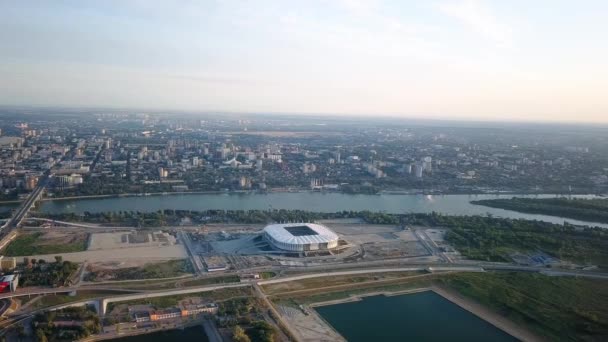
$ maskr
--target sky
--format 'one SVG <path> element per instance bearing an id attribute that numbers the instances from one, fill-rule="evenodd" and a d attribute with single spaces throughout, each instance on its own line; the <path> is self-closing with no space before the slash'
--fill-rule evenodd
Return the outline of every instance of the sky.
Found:
<path id="1" fill-rule="evenodd" d="M 356 115 L 380 115 L 421 118 L 496 120 L 608 122 L 608 0 L 386 0 L 259 0 L 255 1 L 213 0 L 156 1 L 152 0 L 57 1 L 0 0 L 0 105 L 130 108 L 168 110 Z"/>

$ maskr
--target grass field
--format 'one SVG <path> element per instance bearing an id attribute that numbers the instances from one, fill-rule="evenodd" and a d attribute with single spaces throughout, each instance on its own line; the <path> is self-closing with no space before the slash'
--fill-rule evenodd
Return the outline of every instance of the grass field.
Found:
<path id="1" fill-rule="evenodd" d="M 74 296 L 70 296 L 66 294 L 50 295 L 45 295 L 43 296 L 31 305 L 30 309 L 33 310 L 74 302 L 90 299 L 120 294 L 120 292 L 112 291 L 82 291 Z M 129 293 L 129 291 L 125 291 L 124 293 Z"/>
<path id="2" fill-rule="evenodd" d="M 228 283 L 237 283 L 241 281 L 238 275 L 229 275 L 231 276 L 213 277 L 209 277 L 190 280 L 182 282 L 182 286 L 199 286 L 215 284 Z"/>
<path id="3" fill-rule="evenodd" d="M 289 298 L 279 297 L 273 297 L 273 301 L 284 305 L 297 306 L 301 304 L 309 304 L 344 299 L 348 298 L 352 296 L 361 295 L 372 293 L 390 293 L 429 287 L 433 284 L 432 281 L 433 276 L 428 278 L 424 278 L 404 279 L 398 283 L 388 284 L 372 283 L 365 286 L 355 288 L 343 289 L 335 291 L 330 291 L 326 290 L 315 293 L 308 293 L 298 296 L 294 296 Z"/>
<path id="4" fill-rule="evenodd" d="M 54 243 L 50 241 L 46 243 L 43 239 L 44 233 L 40 232 L 29 234 L 21 234 L 14 239 L 6 248 L 3 255 L 10 256 L 21 256 L 62 253 L 78 252 L 86 250 L 87 244 L 86 239 L 76 239 L 75 241 L 59 242 Z"/>
<path id="5" fill-rule="evenodd" d="M 348 285 L 355 285 L 375 281 L 383 281 L 398 280 L 401 278 L 424 274 L 425 272 L 389 272 L 385 273 L 368 274 L 354 275 L 349 275 L 330 277 L 325 277 L 311 278 L 281 283 L 266 285 L 263 286 L 264 292 L 270 295 L 279 295 L 284 292 L 323 289 L 333 286 Z"/>
<path id="6" fill-rule="evenodd" d="M 304 284 L 279 284 L 267 286 L 264 288 L 276 303 L 296 307 L 301 304 L 310 304 L 348 298 L 352 296 L 373 293 L 394 292 L 434 286 L 451 288 L 466 297 L 487 307 L 501 315 L 551 341 L 604 341 L 608 333 L 608 280 L 566 277 L 551 277 L 539 274 L 528 273 L 486 272 L 484 273 L 458 273 L 434 274 L 427 277 L 415 277 L 399 279 L 388 283 L 367 281 L 357 282 L 353 280 L 352 287 L 345 288 L 335 284 L 344 284 L 348 280 L 342 279 L 308 282 Z M 301 292 L 297 292 L 299 288 L 305 288 Z M 287 291 L 286 297 L 281 295 Z"/>
<path id="7" fill-rule="evenodd" d="M 253 296 L 251 287 L 240 287 L 238 288 L 227 288 L 218 290 L 178 295 L 159 297 L 148 298 L 122 302 L 110 303 L 108 305 L 107 311 L 111 312 L 116 305 L 129 305 L 144 304 L 151 305 L 157 308 L 163 308 L 175 306 L 177 302 L 186 298 L 197 297 L 207 299 L 213 301 L 220 301 L 232 298 Z"/>
<path id="8" fill-rule="evenodd" d="M 438 278 L 437 283 L 453 288 L 465 296 L 495 310 L 506 317 L 553 341 L 604 341 L 608 333 L 608 281 L 581 278 L 561 277 L 550 277 L 538 274 L 524 273 L 460 273 Z"/>
<path id="9" fill-rule="evenodd" d="M 158 290 L 176 288 L 176 282 L 179 280 L 155 280 L 133 281 L 121 282 L 109 283 L 107 284 L 109 287 L 121 289 L 148 290 Z M 86 289 L 88 285 L 89 286 L 97 286 L 97 283 L 91 283 L 87 284 L 83 284 L 81 287 Z"/>

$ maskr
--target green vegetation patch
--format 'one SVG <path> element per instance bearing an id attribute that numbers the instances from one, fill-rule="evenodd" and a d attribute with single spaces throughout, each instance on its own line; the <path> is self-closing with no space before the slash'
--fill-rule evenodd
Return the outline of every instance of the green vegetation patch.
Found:
<path id="1" fill-rule="evenodd" d="M 85 307 L 71 307 L 64 309 L 37 314 L 32 321 L 32 327 L 38 341 L 61 341 L 78 340 L 87 337 L 92 334 L 98 334 L 101 330 L 101 321 L 93 308 Z"/>
<path id="2" fill-rule="evenodd" d="M 237 288 L 227 288 L 210 291 L 177 295 L 157 297 L 147 298 L 121 302 L 113 302 L 108 304 L 107 311 L 111 312 L 116 305 L 137 305 L 139 304 L 150 305 L 160 309 L 161 308 L 173 307 L 178 302 L 186 298 L 197 297 L 211 300 L 212 301 L 219 301 L 232 298 L 252 296 L 252 291 L 251 287 L 239 287 Z"/>
<path id="3" fill-rule="evenodd" d="M 61 294 L 53 295 L 44 295 L 39 299 L 31 305 L 31 309 L 39 309 L 58 305 L 81 301 L 89 299 L 98 298 L 108 296 L 114 296 L 122 293 L 118 291 L 91 291 L 89 290 L 85 291 L 79 290 L 76 295 Z M 124 291 L 124 293 L 131 293 L 131 291 Z"/>
<path id="4" fill-rule="evenodd" d="M 563 197 L 559 198 L 520 198 L 514 197 L 510 199 L 497 199 L 473 201 L 471 203 L 473 204 L 528 213 L 549 215 L 596 222 L 608 223 L 608 199 L 596 199 L 568 198 Z"/>
<path id="5" fill-rule="evenodd" d="M 604 341 L 608 333 L 608 281 L 583 278 L 559 277 L 550 277 L 538 274 L 526 273 L 458 273 L 439 278 L 437 282 L 457 290 L 461 294 L 493 309 L 515 322 L 527 327 L 552 341 Z"/>
<path id="6" fill-rule="evenodd" d="M 10 256 L 20 256 L 37 255 L 50 254 L 67 253 L 84 251 L 87 247 L 87 243 L 86 239 L 80 239 L 74 242 L 50 244 L 42 243 L 40 239 L 44 233 L 41 232 L 37 232 L 32 234 L 21 234 L 14 239 L 6 248 L 3 255 Z"/>
<path id="7" fill-rule="evenodd" d="M 478 216 L 447 216 L 436 214 L 421 216 L 413 222 L 418 225 L 441 226 L 451 228 L 445 235 L 445 239 L 468 258 L 477 260 L 496 261 L 511 261 L 509 254 L 515 251 L 528 252 L 535 252 L 542 251 L 554 257 L 583 264 L 593 264 L 602 267 L 608 267 L 608 230 L 601 228 L 594 228 L 588 227 L 582 228 L 570 225 L 560 225 L 539 221 L 519 220 Z"/>
<path id="8" fill-rule="evenodd" d="M 33 259 L 30 261 L 28 260 L 29 265 L 25 269 L 20 275 L 19 280 L 19 286 L 25 287 L 28 286 L 51 286 L 53 287 L 66 286 L 70 285 L 70 278 L 78 268 L 78 264 L 68 261 L 63 261 L 61 257 L 57 256 L 55 262 L 51 263 L 42 262 L 45 260 L 37 260 Z"/>
<path id="9" fill-rule="evenodd" d="M 214 284 L 231 283 L 237 283 L 241 281 L 238 275 L 229 275 L 231 276 L 212 277 L 208 277 L 191 280 L 186 281 L 182 282 L 182 286 L 201 286 Z"/>
<path id="10" fill-rule="evenodd" d="M 265 272 L 260 272 L 259 274 L 262 279 L 270 279 L 276 276 L 277 274 L 275 272 L 269 271 L 263 271 Z"/>

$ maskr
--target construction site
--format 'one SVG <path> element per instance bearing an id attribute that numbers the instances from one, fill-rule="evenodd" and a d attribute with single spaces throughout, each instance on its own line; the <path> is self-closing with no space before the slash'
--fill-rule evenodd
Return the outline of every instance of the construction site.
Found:
<path id="1" fill-rule="evenodd" d="M 313 241 L 313 245 L 299 246 L 300 250 L 290 250 L 277 247 L 277 242 L 268 237 L 266 225 L 220 224 L 147 230 L 92 228 L 31 228 L 26 234 L 37 234 L 37 240 L 46 245 L 47 249 L 29 248 L 22 251 L 47 250 L 48 254 L 36 254 L 30 253 L 12 256 L 50 260 L 57 255 L 74 262 L 105 263 L 104 267 L 131 267 L 153 262 L 182 259 L 190 259 L 195 274 L 217 272 L 250 270 L 279 267 L 321 266 L 338 264 L 402 259 L 413 262 L 452 261 L 461 257 L 443 240 L 444 230 L 438 229 L 369 224 L 350 219 L 325 221 L 308 224 L 322 227 L 323 238 L 331 237 L 331 248 L 325 248 L 313 230 L 302 229 L 304 223 L 292 224 L 299 236 L 285 236 L 292 241 Z M 82 248 L 63 252 L 64 248 L 58 248 L 55 254 L 52 241 L 59 241 L 64 245 L 72 241 L 82 244 Z M 20 242 L 21 235 L 13 243 Z"/>

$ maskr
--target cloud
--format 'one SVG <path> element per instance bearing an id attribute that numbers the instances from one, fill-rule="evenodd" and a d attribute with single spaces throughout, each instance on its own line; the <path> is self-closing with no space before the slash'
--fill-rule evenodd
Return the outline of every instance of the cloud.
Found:
<path id="1" fill-rule="evenodd" d="M 161 75 L 162 76 L 170 79 L 183 80 L 211 84 L 243 85 L 266 85 L 271 84 L 271 82 L 252 79 L 238 78 L 227 77 L 205 76 L 189 75 L 171 74 Z"/>
<path id="2" fill-rule="evenodd" d="M 511 27 L 499 21 L 484 1 L 480 0 L 461 0 L 446 2 L 438 5 L 438 9 L 445 14 L 458 20 L 467 27 L 493 42 L 499 47 L 509 47 L 512 42 L 512 33 L 513 31 Z"/>
<path id="3" fill-rule="evenodd" d="M 334 0 L 336 4 L 352 14 L 357 15 L 369 15 L 373 13 L 377 10 L 378 6 L 378 1 L 374 0 Z"/>

